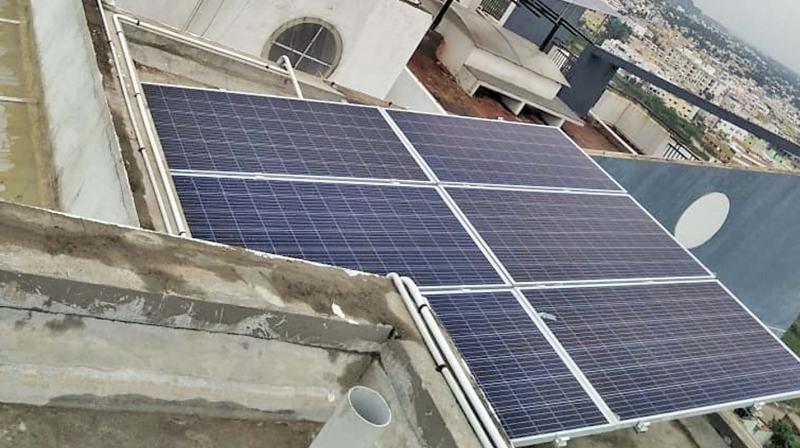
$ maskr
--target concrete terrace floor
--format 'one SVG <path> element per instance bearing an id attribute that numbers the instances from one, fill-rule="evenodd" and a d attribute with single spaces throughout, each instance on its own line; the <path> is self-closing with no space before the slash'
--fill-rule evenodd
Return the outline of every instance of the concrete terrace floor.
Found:
<path id="1" fill-rule="evenodd" d="M 306 448 L 321 425 L 317 423 L 303 422 L 262 421 L 209 418 L 187 415 L 167 415 L 155 412 L 113 412 L 92 410 L 0 404 L 0 448 L 35 448 L 48 447 L 71 448 L 99 448 L 114 447 L 137 448 L 197 448 L 218 447 L 261 448 L 269 446 L 292 448 Z"/>

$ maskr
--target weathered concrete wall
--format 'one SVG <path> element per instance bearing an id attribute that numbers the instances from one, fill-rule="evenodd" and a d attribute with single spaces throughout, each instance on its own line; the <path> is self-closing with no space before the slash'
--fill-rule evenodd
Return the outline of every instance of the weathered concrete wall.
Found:
<path id="1" fill-rule="evenodd" d="M 392 283 L 387 278 L 142 230 L 81 219 L 41 209 L 0 202 L 0 378 L 0 401 L 42 405 L 169 413 L 189 413 L 214 417 L 304 421 L 323 421 L 330 415 L 342 394 L 355 383 L 374 387 L 386 397 L 397 420 L 378 444 L 382 447 L 430 446 L 440 448 L 477 447 L 476 439 L 433 362 Z"/>
<path id="2" fill-rule="evenodd" d="M 613 92 L 606 90 L 592 110 L 601 120 L 613 126 L 632 143 L 647 155 L 662 155 L 671 140 L 670 133 L 657 122 L 651 118 L 646 110 L 623 97 Z"/>
<path id="3" fill-rule="evenodd" d="M 105 97 L 82 6 L 79 0 L 30 0 L 32 27 L 37 47 L 43 88 L 43 100 L 52 150 L 52 157 L 58 190 L 57 197 L 60 209 L 69 213 L 121 224 L 139 225 L 117 137 Z"/>
<path id="4" fill-rule="evenodd" d="M 405 68 L 387 95 L 386 100 L 403 107 L 416 111 L 446 114 L 445 110 L 420 82 L 408 68 Z"/>
<path id="5" fill-rule="evenodd" d="M 324 421 L 332 411 L 349 383 L 357 379 L 369 364 L 370 356 L 340 352 L 270 340 L 261 340 L 243 336 L 177 329 L 23 310 L 5 310 L 0 317 L 0 337 L 2 341 L 3 361 L 0 371 L 0 401 L 41 405 L 57 404 L 145 410 L 156 408 L 173 412 L 226 416 L 232 418 L 256 418 L 263 414 L 279 415 L 289 413 L 294 419 Z M 132 396 L 139 396 L 138 405 Z"/>

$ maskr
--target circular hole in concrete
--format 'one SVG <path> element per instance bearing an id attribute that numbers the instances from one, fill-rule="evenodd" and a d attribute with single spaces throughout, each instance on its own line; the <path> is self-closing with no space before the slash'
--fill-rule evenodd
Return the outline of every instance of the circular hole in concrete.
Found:
<path id="1" fill-rule="evenodd" d="M 724 193 L 712 192 L 697 199 L 686 209 L 678 220 L 674 232 L 676 239 L 686 247 L 692 249 L 701 246 L 711 239 L 721 228 L 726 221 L 730 210 L 730 200 Z"/>
<path id="2" fill-rule="evenodd" d="M 381 395 L 375 391 L 369 388 L 361 386 L 352 387 L 347 395 L 351 406 L 356 413 L 358 415 L 367 422 L 377 427 L 383 427 L 389 424 L 391 419 L 391 412 L 389 406 Z"/>

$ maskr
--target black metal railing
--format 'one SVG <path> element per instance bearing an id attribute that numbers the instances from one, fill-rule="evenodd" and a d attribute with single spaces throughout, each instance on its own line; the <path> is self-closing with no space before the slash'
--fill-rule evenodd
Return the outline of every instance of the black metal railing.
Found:
<path id="1" fill-rule="evenodd" d="M 687 147 L 675 141 L 671 141 L 666 148 L 663 156 L 665 159 L 676 160 L 702 160 L 697 156 Z"/>
<path id="2" fill-rule="evenodd" d="M 512 0 L 482 0 L 480 5 L 480 9 L 485 13 L 490 16 L 499 21 L 505 13 L 510 5 Z"/>

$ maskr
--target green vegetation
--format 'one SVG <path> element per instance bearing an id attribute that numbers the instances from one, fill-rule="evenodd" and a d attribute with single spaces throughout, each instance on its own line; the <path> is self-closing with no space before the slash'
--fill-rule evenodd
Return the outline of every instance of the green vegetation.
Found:
<path id="1" fill-rule="evenodd" d="M 631 82 L 623 80 L 620 78 L 615 78 L 611 85 L 616 88 L 625 96 L 640 104 L 647 109 L 654 118 L 673 133 L 682 143 L 688 147 L 693 147 L 698 142 L 702 142 L 703 132 L 693 123 L 684 119 L 666 105 L 661 98 L 644 90 L 639 86 Z M 701 151 L 698 155 L 704 159 L 708 159 L 708 155 Z M 704 151 L 708 152 L 710 150 L 704 147 Z"/>
<path id="2" fill-rule="evenodd" d="M 782 340 L 789 348 L 797 354 L 800 355 L 800 319 L 794 321 L 794 322 L 784 334 Z"/>
<path id="3" fill-rule="evenodd" d="M 776 448 L 800 448 L 800 441 L 795 433 L 794 433 L 790 424 L 783 420 L 773 419 L 769 425 L 773 433 L 772 437 L 770 439 L 770 446 Z"/>
<path id="4" fill-rule="evenodd" d="M 630 27 L 617 17 L 613 17 L 606 23 L 604 31 L 602 34 L 602 40 L 613 39 L 623 41 L 627 41 L 633 32 Z"/>
<path id="5" fill-rule="evenodd" d="M 800 317 L 787 329 L 782 338 L 782 341 L 794 352 L 800 356 Z M 800 399 L 786 401 L 785 403 L 789 405 L 796 410 L 800 410 Z"/>

